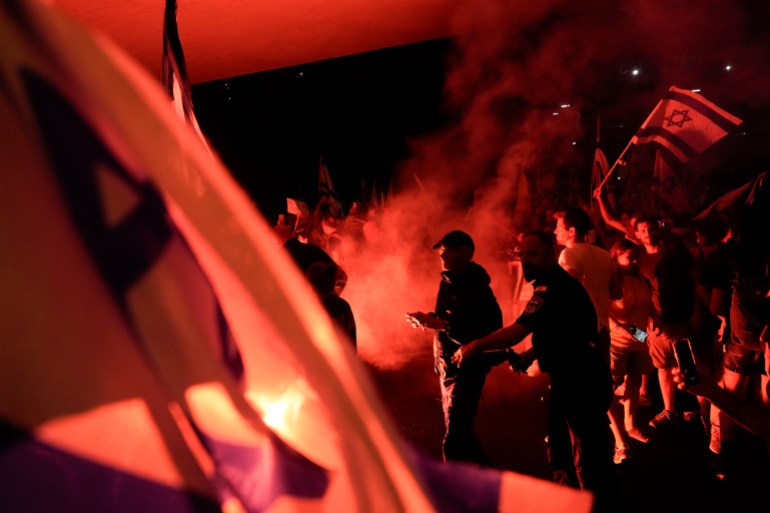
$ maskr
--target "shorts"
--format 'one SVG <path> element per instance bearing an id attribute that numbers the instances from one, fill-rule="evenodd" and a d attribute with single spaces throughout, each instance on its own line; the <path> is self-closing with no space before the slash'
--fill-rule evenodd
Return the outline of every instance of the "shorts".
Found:
<path id="1" fill-rule="evenodd" d="M 650 372 L 654 369 L 651 357 L 647 350 L 639 351 L 635 351 L 623 346 L 613 344 L 610 348 L 610 362 L 611 372 L 614 382 L 618 383 L 623 381 L 623 377 L 627 375 L 637 376 L 641 376 Z"/>
<path id="2" fill-rule="evenodd" d="M 650 330 L 650 334 L 648 340 L 652 362 L 656 369 L 669 369 L 678 366 L 674 355 L 673 342 L 678 340 L 691 337 L 691 329 L 688 322 L 680 324 L 670 324 L 658 325 L 660 332 L 656 334 L 655 330 Z"/>
<path id="3" fill-rule="evenodd" d="M 724 368 L 743 376 L 757 376 L 765 374 L 764 367 L 764 351 L 759 351 L 743 345 L 729 344 L 726 347 L 726 352 L 723 356 L 722 364 Z"/>
<path id="4" fill-rule="evenodd" d="M 731 333 L 723 358 L 723 367 L 742 376 L 758 376 L 764 374 L 764 343 L 760 341 L 760 334 L 762 330 L 763 324 L 747 315 L 734 301 L 730 313 L 730 321 Z"/>

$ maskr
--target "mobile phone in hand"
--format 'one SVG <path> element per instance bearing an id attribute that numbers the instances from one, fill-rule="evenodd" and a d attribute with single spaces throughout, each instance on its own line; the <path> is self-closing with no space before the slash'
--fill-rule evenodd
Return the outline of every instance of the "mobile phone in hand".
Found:
<path id="1" fill-rule="evenodd" d="M 696 384 L 699 378 L 691 345 L 690 340 L 685 338 L 674 342 L 674 349 L 675 357 L 683 379 L 686 384 Z"/>
<path id="2" fill-rule="evenodd" d="M 647 332 L 641 329 L 634 326 L 629 326 L 628 330 L 631 334 L 638 342 L 643 343 L 647 340 L 648 336 Z"/>

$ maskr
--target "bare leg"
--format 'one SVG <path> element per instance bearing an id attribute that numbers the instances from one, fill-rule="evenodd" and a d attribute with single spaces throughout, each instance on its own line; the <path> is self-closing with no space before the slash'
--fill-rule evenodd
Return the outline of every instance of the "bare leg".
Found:
<path id="1" fill-rule="evenodd" d="M 743 398 L 746 394 L 749 381 L 749 376 L 744 376 L 728 369 L 724 369 L 722 383 L 725 389 Z M 721 438 L 723 442 L 727 441 L 728 443 L 734 441 L 736 437 L 738 428 L 734 421 L 727 415 L 719 412 L 719 424 L 721 432 Z"/>
<path id="2" fill-rule="evenodd" d="M 626 388 L 624 397 L 622 401 L 624 408 L 624 429 L 628 436 L 644 443 L 648 442 L 649 438 L 641 432 L 636 423 L 636 413 L 639 400 L 642 376 L 638 375 L 629 375 L 626 379 Z"/>
<path id="3" fill-rule="evenodd" d="M 627 446 L 625 431 L 623 427 L 623 408 L 620 401 L 614 398 L 609 411 L 608 412 L 611 430 L 614 437 L 616 447 L 623 447 Z"/>
<path id="4" fill-rule="evenodd" d="M 641 384 L 639 392 L 639 397 L 644 400 L 645 404 L 649 404 L 650 399 L 649 398 L 649 390 L 648 386 L 650 374 L 645 372 L 641 377 Z"/>
<path id="5" fill-rule="evenodd" d="M 658 369 L 658 375 L 663 403 L 664 408 L 665 410 L 674 411 L 674 401 L 676 386 L 670 369 Z"/>

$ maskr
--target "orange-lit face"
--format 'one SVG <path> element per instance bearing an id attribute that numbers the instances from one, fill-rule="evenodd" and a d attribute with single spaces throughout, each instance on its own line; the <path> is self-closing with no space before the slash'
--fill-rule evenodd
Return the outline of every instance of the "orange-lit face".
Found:
<path id="1" fill-rule="evenodd" d="M 650 225 L 646 222 L 638 222 L 635 233 L 638 239 L 646 246 L 652 245 L 652 240 L 650 232 Z"/>
<path id="2" fill-rule="evenodd" d="M 556 238 L 556 242 L 561 245 L 565 245 L 569 242 L 574 238 L 574 229 L 567 228 L 564 222 L 564 218 L 560 217 L 557 220 L 556 226 L 554 232 Z"/>
<path id="3" fill-rule="evenodd" d="M 454 248 L 443 246 L 441 246 L 437 251 L 442 264 L 442 269 L 445 271 L 455 271 L 463 268 L 471 260 L 472 252 L 469 248 L 462 248 L 464 247 Z"/>
<path id="4" fill-rule="evenodd" d="M 619 268 L 624 270 L 628 270 L 632 269 L 636 267 L 638 263 L 638 251 L 631 249 L 630 250 L 620 251 L 616 256 L 616 262 Z"/>

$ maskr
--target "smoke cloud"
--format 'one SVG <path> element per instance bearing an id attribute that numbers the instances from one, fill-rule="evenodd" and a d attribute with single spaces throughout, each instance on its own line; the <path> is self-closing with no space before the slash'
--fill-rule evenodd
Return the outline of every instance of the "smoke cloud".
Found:
<path id="1" fill-rule="evenodd" d="M 378 219 L 379 235 L 343 262 L 351 278 L 344 295 L 351 303 L 358 319 L 360 356 L 380 368 L 394 369 L 431 352 L 431 334 L 413 330 L 404 320 L 405 311 L 432 311 L 439 282 L 440 263 L 430 246 L 449 229 L 466 229 L 476 239 L 476 260 L 489 271 L 507 323 L 512 322 L 522 306 L 512 294 L 510 253 L 518 231 L 549 224 L 551 210 L 569 204 L 586 204 L 590 199 L 589 181 L 597 115 L 601 115 L 603 126 L 615 129 L 627 120 L 634 121 L 620 131 L 626 142 L 669 87 L 701 88 L 707 98 L 737 115 L 749 108 L 768 107 L 768 36 L 761 30 L 768 20 L 768 8 L 727 0 L 693 2 L 656 0 L 571 2 L 567 1 L 475 0 L 463 3 L 455 16 L 455 49 L 447 59 L 444 108 L 452 121 L 441 131 L 411 141 L 411 156 L 400 165 L 384 212 Z M 607 153 L 611 163 L 619 156 Z"/>

